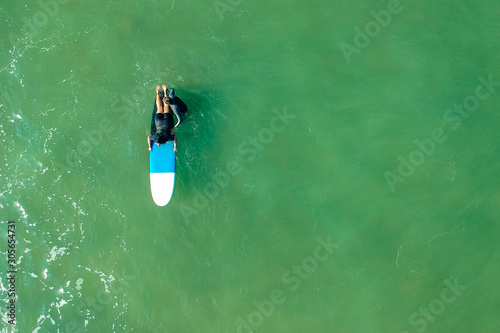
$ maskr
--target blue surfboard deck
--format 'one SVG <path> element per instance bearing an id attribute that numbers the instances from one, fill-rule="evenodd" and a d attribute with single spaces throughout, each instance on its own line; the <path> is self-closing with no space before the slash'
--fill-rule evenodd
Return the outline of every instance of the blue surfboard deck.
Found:
<path id="1" fill-rule="evenodd" d="M 174 151 L 174 145 L 173 141 L 169 141 L 159 146 L 153 141 L 151 145 L 152 150 L 150 153 L 150 173 L 175 172 L 176 170 L 176 154 Z"/>
<path id="2" fill-rule="evenodd" d="M 174 151 L 174 145 L 173 141 L 169 141 L 159 146 L 153 141 L 152 142 L 151 147 L 152 149 L 150 153 L 150 173 L 151 191 L 154 202 L 159 206 L 165 206 L 170 200 L 173 194 L 175 181 L 176 163 L 176 154 Z"/>

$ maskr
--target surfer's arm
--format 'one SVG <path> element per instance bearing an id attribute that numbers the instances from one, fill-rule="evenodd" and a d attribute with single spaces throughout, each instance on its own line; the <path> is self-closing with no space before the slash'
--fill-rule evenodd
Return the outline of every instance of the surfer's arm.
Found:
<path id="1" fill-rule="evenodd" d="M 179 126 L 182 121 L 183 121 L 179 106 L 175 103 L 175 92 L 174 88 L 169 88 L 168 91 L 168 96 L 170 100 L 170 102 L 169 104 L 171 109 L 177 118 L 177 122 L 175 126 L 175 127 Z"/>
<path id="2" fill-rule="evenodd" d="M 177 118 L 177 122 L 175 126 L 175 127 L 179 126 L 183 119 L 182 118 L 179 108 L 176 104 L 172 104 L 171 106 L 170 104 L 171 109 L 174 113 Z"/>
<path id="3" fill-rule="evenodd" d="M 176 148 L 177 144 L 177 139 L 175 135 L 174 137 L 174 141 L 173 139 L 174 143 L 174 152 L 177 152 Z"/>
<path id="4" fill-rule="evenodd" d="M 149 151 L 151 151 L 151 138 L 150 140 L 151 136 L 150 134 L 147 138 L 148 142 Z"/>

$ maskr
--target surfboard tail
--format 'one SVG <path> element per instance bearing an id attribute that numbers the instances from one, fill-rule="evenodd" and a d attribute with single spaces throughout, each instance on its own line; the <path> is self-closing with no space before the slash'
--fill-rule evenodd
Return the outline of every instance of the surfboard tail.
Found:
<path id="1" fill-rule="evenodd" d="M 174 188 L 175 180 L 175 172 L 164 172 L 162 173 L 150 173 L 151 188 L 151 192 L 153 199 L 156 205 L 161 206 L 167 205 L 170 201 L 172 197 Z"/>

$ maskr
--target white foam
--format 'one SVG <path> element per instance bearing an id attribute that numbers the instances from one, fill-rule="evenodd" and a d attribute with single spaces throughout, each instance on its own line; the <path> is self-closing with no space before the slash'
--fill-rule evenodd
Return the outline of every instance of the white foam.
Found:
<path id="1" fill-rule="evenodd" d="M 78 209 L 78 214 L 81 215 L 87 215 L 77 204 L 76 202 L 72 202 L 73 207 L 76 209 Z"/>
<path id="2" fill-rule="evenodd" d="M 81 290 L 81 285 L 82 285 L 84 281 L 83 278 L 78 278 L 76 282 L 76 288 L 77 290 Z"/>
<path id="3" fill-rule="evenodd" d="M 47 262 L 50 262 L 56 260 L 58 255 L 63 256 L 66 252 L 68 249 L 65 247 L 57 248 L 59 247 L 55 246 L 51 249 L 50 254 L 51 256 L 48 260 L 47 258 Z"/>
<path id="4" fill-rule="evenodd" d="M 25 217 L 25 220 L 28 216 L 25 210 L 19 202 L 15 202 L 15 204 L 18 208 L 21 213 L 22 213 L 24 219 Z"/>
<path id="5" fill-rule="evenodd" d="M 40 324 L 44 324 L 43 323 L 47 317 L 43 315 L 40 315 L 40 316 L 37 321 L 37 325 L 39 325 L 31 332 L 33 333 L 37 333 L 41 328 Z"/>

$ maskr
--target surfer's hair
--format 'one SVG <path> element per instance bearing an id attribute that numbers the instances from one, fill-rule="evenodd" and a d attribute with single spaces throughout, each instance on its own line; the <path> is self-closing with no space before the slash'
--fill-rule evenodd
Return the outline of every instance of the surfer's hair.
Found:
<path id="1" fill-rule="evenodd" d="M 162 144 L 168 141 L 168 130 L 164 129 L 160 129 L 156 134 L 157 139 L 156 142 L 160 144 Z"/>

